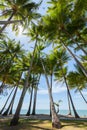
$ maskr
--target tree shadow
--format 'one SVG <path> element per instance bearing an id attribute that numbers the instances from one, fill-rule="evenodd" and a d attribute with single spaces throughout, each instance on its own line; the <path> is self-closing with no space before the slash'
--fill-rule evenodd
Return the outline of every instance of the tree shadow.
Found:
<path id="1" fill-rule="evenodd" d="M 63 125 L 62 124 L 62 128 L 66 126 L 73 126 L 79 128 L 87 128 L 87 121 L 81 120 L 83 121 L 74 121 L 70 120 L 72 121 L 65 120 L 67 121 L 62 121 Z"/>

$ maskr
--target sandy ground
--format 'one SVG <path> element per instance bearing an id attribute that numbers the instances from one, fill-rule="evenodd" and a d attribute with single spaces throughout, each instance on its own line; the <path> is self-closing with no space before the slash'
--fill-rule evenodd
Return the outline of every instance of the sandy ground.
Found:
<path id="1" fill-rule="evenodd" d="M 8 116 L 0 116 L 0 130 L 56 130 L 58 129 L 53 129 L 51 123 L 51 117 L 48 115 L 40 114 L 36 114 L 38 115 L 31 115 L 28 117 L 24 115 L 21 115 L 20 118 L 21 119 L 19 125 L 15 126 L 10 126 L 8 125 L 10 120 L 13 116 L 14 115 Z M 75 118 L 70 116 L 64 115 L 59 115 L 60 121 L 61 119 L 62 128 L 58 130 L 87 130 L 87 118 Z"/>

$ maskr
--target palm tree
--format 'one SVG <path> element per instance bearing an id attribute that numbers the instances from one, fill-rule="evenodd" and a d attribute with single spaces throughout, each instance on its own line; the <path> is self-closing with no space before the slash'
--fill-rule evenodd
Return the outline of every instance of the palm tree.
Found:
<path id="1" fill-rule="evenodd" d="M 10 110 L 10 109 L 13 105 L 14 101 L 17 91 L 18 87 L 16 87 L 14 94 L 12 98 L 8 107 L 2 115 L 5 116 L 7 115 Z"/>
<path id="2" fill-rule="evenodd" d="M 4 39 L 0 41 L 1 42 L 0 47 L 0 55 L 1 57 L 0 62 L 1 60 L 0 65 L 0 74 L 1 74 L 0 78 L 2 82 L 2 85 L 0 89 L 4 90 L 4 84 L 8 83 L 9 84 L 14 84 L 15 79 L 12 78 L 14 78 L 13 74 L 15 75 L 17 73 L 18 65 L 19 60 L 21 60 L 21 58 L 24 54 L 24 50 L 22 50 L 20 45 L 19 42 L 17 44 L 15 41 L 8 38 L 9 39 L 4 40 Z M 19 71 L 20 73 L 21 66 L 19 67 Z M 16 70 L 15 65 L 17 65 L 17 69 Z M 20 63 L 21 65 L 21 62 Z"/>
<path id="3" fill-rule="evenodd" d="M 52 85 L 53 77 L 54 69 L 56 64 L 56 60 L 53 55 L 52 53 L 46 56 L 46 60 L 47 60 L 45 64 L 46 68 L 46 71 L 49 76 L 50 74 L 50 80 L 51 92 L 52 90 Z M 51 115 L 51 103 L 50 105 L 50 117 Z"/>
<path id="4" fill-rule="evenodd" d="M 42 65 L 44 72 L 45 76 L 48 88 L 48 91 L 51 104 L 51 108 L 52 118 L 52 127 L 60 129 L 61 128 L 61 124 L 59 120 L 58 116 L 56 112 L 53 99 L 51 89 L 51 85 L 50 87 L 49 81 L 47 76 L 45 67 L 42 59 L 41 60 Z"/>
<path id="5" fill-rule="evenodd" d="M 32 115 L 35 115 L 36 113 L 36 103 L 37 95 L 38 85 L 40 80 L 41 74 L 39 76 L 38 74 L 36 78 L 35 76 L 36 80 L 35 78 L 36 81 L 34 91 L 34 97 L 33 104 Z"/>
<path id="6" fill-rule="evenodd" d="M 74 5 L 75 7 L 75 3 L 71 4 L 70 3 L 70 0 L 68 4 L 65 0 L 63 1 L 58 0 L 57 2 L 56 0 L 49 2 L 51 3 L 51 7 L 48 10 L 48 14 L 42 18 L 40 25 L 40 27 L 42 27 L 43 34 L 41 31 L 41 35 L 44 35 L 46 39 L 49 39 L 49 42 L 52 43 L 56 44 L 56 45 L 65 47 L 67 50 L 72 56 L 76 62 L 80 67 L 83 71 L 86 77 L 87 77 L 87 72 L 86 70 L 81 63 L 72 52 L 69 48 L 68 45 L 69 47 L 70 40 L 72 44 L 72 40 L 74 44 L 77 43 L 79 45 L 75 39 L 73 39 L 77 36 L 76 35 L 72 35 L 74 36 L 70 35 L 76 31 L 76 30 L 77 29 L 80 30 L 85 27 L 85 23 L 84 22 L 81 18 L 81 16 L 84 18 L 84 13 L 82 13 L 83 15 L 80 15 L 79 20 L 79 21 L 77 19 L 73 19 L 73 17 L 72 17 L 74 14 L 74 8 L 73 11 L 71 10 L 73 4 Z M 74 23 L 75 29 L 72 30 L 70 30 L 73 25 Z M 78 26 L 75 23 L 75 21 L 78 25 Z M 82 20 L 80 23 L 80 19 Z M 86 54 L 87 56 L 87 53 L 83 52 Z M 69 3 L 70 5 L 69 7 Z M 79 22 L 79 24 L 77 23 Z M 76 26 L 77 26 L 77 28 L 76 28 Z M 80 48 L 81 50 L 81 47 Z"/>
<path id="7" fill-rule="evenodd" d="M 13 125 L 17 125 L 18 123 L 20 111 L 22 106 L 23 100 L 27 90 L 28 86 L 30 86 L 29 83 L 30 85 L 29 80 L 29 79 L 31 72 L 34 59 L 35 52 L 37 45 L 37 32 L 36 35 L 36 39 L 34 48 L 33 52 L 32 57 L 29 68 L 28 67 L 27 75 L 24 85 L 21 95 L 17 108 L 12 120 L 11 119 L 10 125 L 12 126 Z M 36 28 L 32 28 L 32 31 L 36 31 L 34 29 Z M 32 35 L 32 32 L 31 33 Z"/>
<path id="8" fill-rule="evenodd" d="M 34 25 L 33 27 L 35 31 L 37 32 L 35 33 L 32 32 L 32 39 L 37 41 L 39 44 L 37 45 L 36 52 L 38 52 L 37 55 L 40 63 L 41 60 L 41 64 L 43 68 L 43 72 L 44 72 L 47 84 L 48 88 L 49 95 L 51 104 L 52 120 L 52 126 L 56 128 L 60 128 L 61 126 L 59 119 L 54 106 L 53 99 L 50 86 L 46 72 L 43 62 L 40 57 L 41 57 L 41 50 L 45 49 L 44 48 L 44 46 L 40 46 L 40 44 L 42 40 L 40 35 L 39 34 L 39 29 L 41 28 L 36 27 L 38 28 L 34 28 Z M 35 30 L 35 29 L 36 29 L 37 30 Z M 43 45 L 43 44 L 42 43 L 42 45 Z"/>
<path id="9" fill-rule="evenodd" d="M 77 93 L 78 90 L 81 95 L 86 104 L 87 104 L 87 101 L 81 91 L 82 90 L 86 88 L 86 81 L 87 83 L 86 79 L 87 80 L 84 74 L 80 68 L 79 66 L 75 65 L 76 70 L 72 72 L 73 71 L 69 72 L 68 77 L 68 82 L 70 86 L 71 89 L 75 88 Z M 74 81 L 74 82 L 73 83 L 73 81 Z"/>
<path id="10" fill-rule="evenodd" d="M 5 23 L 3 27 L 0 29 L 0 33 L 2 33 L 5 28 L 7 27 L 8 23 L 12 20 L 19 20 L 14 22 L 16 22 L 14 25 L 14 27 L 18 25 L 15 24 L 19 22 L 18 21 L 21 23 L 23 23 L 27 26 L 32 18 L 34 18 L 38 16 L 39 15 L 35 12 L 38 7 L 41 3 L 37 4 L 34 2 L 32 2 L 28 0 L 18 1 L 20 0 L 13 1 L 15 0 L 10 1 L 12 0 L 6 0 L 8 1 L 3 0 L 1 3 L 1 7 L 0 5 L 2 11 L 1 14 L 2 14 L 2 18 L 5 17 L 7 17 L 7 23 Z"/>
<path id="11" fill-rule="evenodd" d="M 86 77 L 87 77 L 87 71 L 81 63 L 75 56 L 71 50 L 65 45 L 63 41 L 62 42 L 63 46 L 65 47 L 68 52 L 69 52 L 76 62 L 83 72 Z"/>
<path id="12" fill-rule="evenodd" d="M 68 99 L 68 103 L 69 101 L 69 97 L 73 108 L 74 113 L 76 118 L 79 118 L 79 116 L 76 111 L 75 108 L 74 104 L 73 103 L 69 88 L 67 81 L 67 67 L 65 67 L 65 65 L 69 59 L 69 57 L 66 52 L 65 50 L 59 50 L 59 52 L 57 51 L 54 52 L 54 56 L 57 60 L 57 65 L 55 69 L 55 73 L 56 79 L 60 79 L 62 81 L 63 80 L 66 86 L 67 90 L 68 98 L 67 96 Z M 69 112 L 71 115 L 71 111 L 69 108 Z M 69 103 L 69 107 L 70 109 L 70 105 Z"/>
<path id="13" fill-rule="evenodd" d="M 30 96 L 30 100 L 28 110 L 26 114 L 26 116 L 29 116 L 31 111 L 31 106 L 32 100 L 33 90 L 33 86 L 31 87 Z"/>
<path id="14" fill-rule="evenodd" d="M 65 50 L 63 49 L 58 49 L 60 50 L 55 50 L 52 52 L 55 60 L 56 60 L 56 64 L 54 72 L 55 78 L 55 80 L 59 80 L 61 83 L 61 81 L 66 82 L 62 80 L 64 80 L 64 76 L 65 78 L 67 74 L 67 67 L 64 67 L 70 58 L 67 54 Z M 71 111 L 70 104 L 69 94 L 68 91 L 69 87 L 67 87 L 67 95 L 69 110 L 69 114 L 67 115 L 71 115 Z M 66 83 L 65 82 L 65 84 L 66 84 Z"/>

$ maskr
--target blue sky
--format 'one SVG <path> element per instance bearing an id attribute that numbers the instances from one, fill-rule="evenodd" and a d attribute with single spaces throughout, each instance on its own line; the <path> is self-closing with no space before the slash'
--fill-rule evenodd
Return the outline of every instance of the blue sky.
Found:
<path id="1" fill-rule="evenodd" d="M 37 107 L 35 108 L 40 109 L 49 109 L 49 99 L 47 87 L 45 80 L 45 79 L 43 76 L 41 79 L 41 83 L 39 84 L 39 88 L 37 98 Z M 67 98 L 66 89 L 65 85 L 63 85 L 53 82 L 53 97 L 55 102 L 59 101 L 57 100 L 62 100 L 62 101 L 60 105 L 60 109 L 68 109 Z M 77 109 L 86 109 L 87 111 L 87 106 L 81 97 L 79 93 L 76 93 L 75 95 L 74 91 L 76 90 L 71 90 L 71 94 L 75 105 Z M 16 40 L 19 41 L 20 39 L 22 46 L 23 44 L 23 48 L 26 48 L 24 49 L 29 50 L 32 46 L 32 45 L 28 43 L 29 39 L 28 37 L 27 39 L 25 35 L 24 37 L 21 33 L 20 31 L 20 33 L 17 37 L 16 35 Z M 27 93 L 25 97 L 24 102 L 22 108 L 22 109 L 26 109 L 28 107 L 29 97 L 29 93 Z M 40 11 L 43 15 L 46 11 L 47 6 L 46 4 L 46 0 L 44 0 L 41 9 L 40 7 Z M 21 94 L 21 92 L 22 91 L 18 90 L 15 101 L 14 108 L 14 110 L 17 106 L 17 104 Z M 1 96 L 0 100 L 0 104 L 1 106 L 5 105 L 3 103 L 3 101 L 4 103 L 7 98 L 7 96 Z M 11 39 L 15 38 L 15 34 L 13 33 L 9 33 L 9 37 L 13 38 Z M 83 90 L 83 93 L 86 98 L 87 96 L 87 91 Z M 73 69 L 72 61 L 69 66 L 70 69 Z M 5 31 L 11 32 L 11 28 L 10 28 Z M 50 51 L 50 48 L 49 48 L 45 51 Z"/>

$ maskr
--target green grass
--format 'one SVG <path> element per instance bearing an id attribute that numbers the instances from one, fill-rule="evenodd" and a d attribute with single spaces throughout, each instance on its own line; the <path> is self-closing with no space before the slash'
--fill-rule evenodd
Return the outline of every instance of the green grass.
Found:
<path id="1" fill-rule="evenodd" d="M 10 120 L 0 120 L 0 130 L 55 130 L 57 129 L 52 129 L 51 125 L 51 121 L 47 120 L 33 120 L 25 119 L 21 119 L 19 124 L 16 126 L 9 126 Z M 71 121 L 67 120 L 69 121 L 61 120 L 62 126 L 61 130 L 87 130 L 87 121 L 75 121 L 69 120 Z"/>

